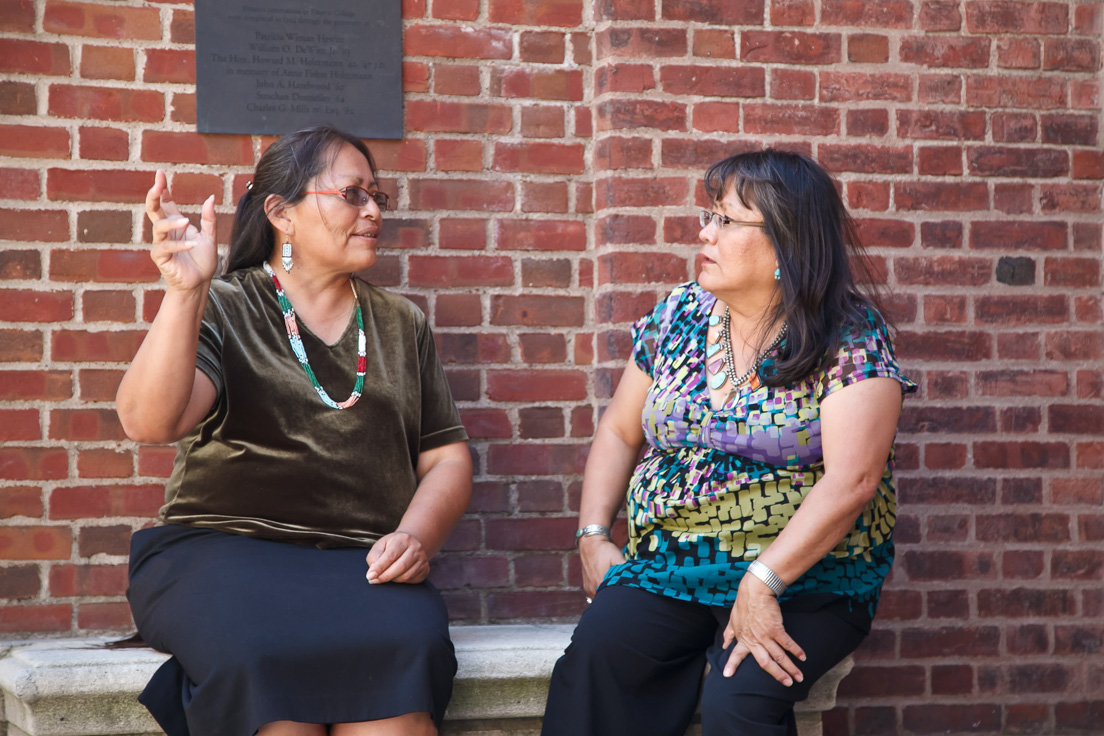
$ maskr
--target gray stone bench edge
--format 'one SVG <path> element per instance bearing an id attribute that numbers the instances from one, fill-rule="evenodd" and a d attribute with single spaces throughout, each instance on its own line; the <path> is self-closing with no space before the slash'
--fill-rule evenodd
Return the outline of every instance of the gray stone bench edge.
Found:
<path id="1" fill-rule="evenodd" d="M 158 733 L 157 725 L 135 698 L 166 655 L 147 649 L 108 650 L 101 647 L 108 638 L 82 638 L 0 643 L 0 690 L 3 696 L 0 724 L 7 723 L 9 736 L 115 736 Z M 446 722 L 475 721 L 490 719 L 531 719 L 541 717 L 552 667 L 567 645 L 574 625 L 562 624 L 454 626 L 450 629 L 459 665 L 452 701 L 446 715 Z M 809 698 L 797 706 L 801 736 L 819 736 L 820 714 L 834 707 L 838 684 L 850 671 L 853 663 L 850 657 L 824 676 L 813 688 Z"/>

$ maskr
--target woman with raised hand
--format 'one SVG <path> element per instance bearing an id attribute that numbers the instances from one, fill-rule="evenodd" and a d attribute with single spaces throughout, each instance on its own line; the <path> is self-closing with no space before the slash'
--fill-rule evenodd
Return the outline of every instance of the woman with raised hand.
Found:
<path id="1" fill-rule="evenodd" d="M 596 432 L 585 471 L 577 537 L 589 605 L 553 675 L 542 732 L 546 736 L 684 735 L 700 697 L 704 736 L 794 736 L 793 704 L 805 698 L 814 682 L 854 650 L 868 632 L 893 555 L 895 503 L 892 448 L 903 394 L 916 389 L 898 370 L 884 316 L 852 275 L 853 227 L 830 177 L 806 156 L 769 150 L 730 157 L 711 166 L 704 180 L 713 207 L 700 213 L 701 266 L 697 282 L 681 285 L 634 325 L 632 355 Z M 609 529 L 627 495 L 629 541 L 623 550 L 610 541 Z"/>
<path id="2" fill-rule="evenodd" d="M 173 655 L 157 672 L 140 698 L 169 736 L 365 736 L 377 734 L 435 734 L 450 696 L 456 667 L 443 600 L 426 578 L 430 562 L 468 506 L 472 471 L 465 433 L 450 394 L 425 317 L 413 304 L 354 276 L 374 264 L 388 196 L 380 190 L 370 152 L 359 139 L 325 126 L 285 136 L 267 148 L 236 211 L 226 274 L 218 277 L 213 197 L 204 203 L 198 231 L 177 210 L 161 171 L 146 199 L 154 240 L 151 254 L 166 282 L 165 300 L 118 390 L 117 409 L 127 435 L 140 442 L 177 442 L 177 454 L 157 526 L 137 532 L 132 539 L 129 598 L 139 634 L 150 646 Z"/>

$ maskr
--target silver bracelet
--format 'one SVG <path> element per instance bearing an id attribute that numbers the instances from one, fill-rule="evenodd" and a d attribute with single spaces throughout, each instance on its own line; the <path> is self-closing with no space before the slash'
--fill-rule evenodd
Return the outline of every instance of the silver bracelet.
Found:
<path id="1" fill-rule="evenodd" d="M 775 595 L 779 597 L 784 593 L 787 588 L 787 584 L 782 581 L 770 568 L 757 560 L 751 562 L 747 570 L 751 574 L 759 579 L 770 588 Z"/>
<path id="2" fill-rule="evenodd" d="M 580 529 L 576 532 L 575 539 L 575 547 L 578 548 L 580 540 L 584 537 L 600 535 L 605 537 L 611 539 L 609 528 L 598 524 L 591 524 Z"/>

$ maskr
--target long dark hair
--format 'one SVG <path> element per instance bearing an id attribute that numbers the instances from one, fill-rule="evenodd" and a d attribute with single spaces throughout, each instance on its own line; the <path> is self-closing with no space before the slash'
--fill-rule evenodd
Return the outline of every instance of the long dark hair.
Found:
<path id="1" fill-rule="evenodd" d="M 786 341 L 779 357 L 765 362 L 760 374 L 763 382 L 776 387 L 799 381 L 818 369 L 838 347 L 842 330 L 847 326 L 860 324 L 869 319 L 869 312 L 881 312 L 856 229 L 829 174 L 813 160 L 799 154 L 770 149 L 736 155 L 713 164 L 705 175 L 705 188 L 709 198 L 718 203 L 731 189 L 745 207 L 758 207 L 765 223 L 765 231 L 773 246 L 780 271 L 781 298 L 765 323 L 781 320 L 787 325 Z M 859 270 L 864 282 L 860 287 L 852 271 Z"/>
<path id="2" fill-rule="evenodd" d="M 289 206 L 302 200 L 310 180 L 325 170 L 337 155 L 342 145 L 348 143 L 364 155 L 374 176 L 376 169 L 375 163 L 367 147 L 360 139 L 330 126 L 318 126 L 281 137 L 264 152 L 256 166 L 251 186 L 239 200 L 233 225 L 226 271 L 230 272 L 259 265 L 270 258 L 275 246 L 275 234 L 265 209 L 265 202 L 269 195 L 277 195 Z"/>

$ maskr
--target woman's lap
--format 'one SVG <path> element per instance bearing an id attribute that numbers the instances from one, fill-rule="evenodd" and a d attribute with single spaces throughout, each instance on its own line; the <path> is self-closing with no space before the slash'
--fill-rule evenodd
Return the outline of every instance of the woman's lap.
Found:
<path id="1" fill-rule="evenodd" d="M 565 654 L 555 667 L 545 716 L 543 736 L 636 733 L 683 735 L 701 694 L 703 734 L 787 735 L 792 727 L 792 704 L 805 698 L 813 683 L 857 646 L 865 634 L 831 612 L 830 606 L 815 612 L 783 613 L 786 629 L 805 649 L 810 658 L 799 666 L 807 675 L 804 682 L 787 689 L 761 670 L 753 658 L 747 657 L 731 679 L 720 675 L 728 653 L 720 650 L 727 610 L 665 597 L 628 586 L 603 587 L 582 617 Z M 700 686 L 707 659 L 712 665 L 704 686 Z"/>
<path id="2" fill-rule="evenodd" d="M 183 684 L 182 701 L 192 733 L 204 733 L 234 705 L 225 692 L 249 699 L 241 723 L 220 733 L 246 734 L 268 720 L 327 722 L 369 720 L 425 710 L 439 719 L 449 698 L 455 666 L 443 599 L 431 585 L 370 584 L 364 579 L 366 550 L 349 548 L 326 550 L 183 527 L 161 527 L 136 533 L 132 551 L 130 601 L 140 633 L 151 646 L 173 654 L 181 673 L 168 670 L 154 680 L 143 702 L 172 703 L 177 699 L 163 690 Z"/>

